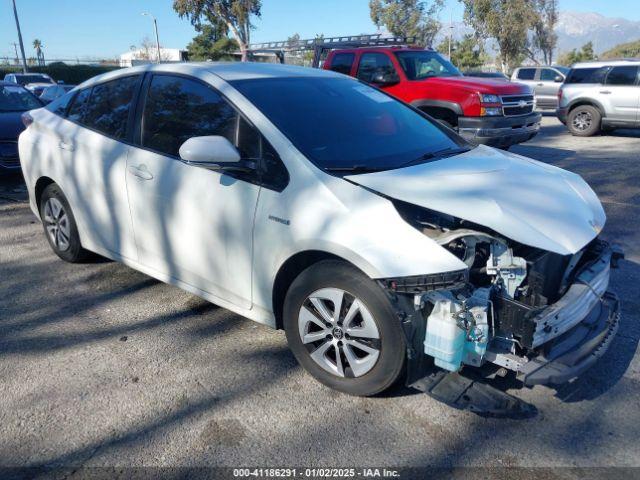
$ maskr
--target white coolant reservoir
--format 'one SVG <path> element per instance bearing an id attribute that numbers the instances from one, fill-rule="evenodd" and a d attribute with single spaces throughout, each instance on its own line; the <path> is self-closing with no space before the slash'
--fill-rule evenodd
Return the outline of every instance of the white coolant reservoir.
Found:
<path id="1" fill-rule="evenodd" d="M 433 309 L 427 320 L 427 326 L 424 344 L 425 353 L 434 357 L 436 365 L 447 370 L 456 371 L 460 368 L 464 354 L 464 349 L 466 337 L 466 331 L 458 325 L 457 319 L 458 315 L 463 309 L 461 304 L 456 302 L 452 294 L 448 292 L 433 292 L 429 294 L 429 299 L 434 305 Z"/>
<path id="2" fill-rule="evenodd" d="M 426 296 L 429 302 L 433 304 L 433 308 L 427 319 L 427 326 L 424 344 L 425 353 L 434 357 L 436 366 L 452 371 L 458 371 L 463 364 L 478 366 L 482 364 L 490 334 L 487 318 L 487 313 L 490 300 L 490 290 L 486 288 L 480 288 L 475 290 L 471 296 L 461 300 L 456 299 L 450 291 L 429 292 Z"/>

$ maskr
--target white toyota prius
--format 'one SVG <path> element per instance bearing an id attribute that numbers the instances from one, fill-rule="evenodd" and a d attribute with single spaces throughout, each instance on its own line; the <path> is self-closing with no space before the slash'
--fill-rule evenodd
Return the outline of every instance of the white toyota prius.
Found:
<path id="1" fill-rule="evenodd" d="M 581 374 L 607 349 L 620 321 L 617 297 L 608 291 L 610 268 L 621 254 L 598 238 L 606 219 L 595 193 L 578 175 L 521 156 L 469 143 L 421 112 L 358 80 L 328 71 L 271 64 L 211 63 L 153 65 L 120 70 L 93 78 L 47 106 L 22 116 L 27 128 L 19 139 L 19 152 L 33 212 L 41 219 L 50 246 L 61 259 L 76 263 L 94 251 L 256 321 L 285 330 L 288 342 L 299 363 L 321 383 L 355 395 L 373 395 L 401 380 L 412 385 L 433 370 L 455 372 L 472 369 L 483 375 L 512 375 L 527 385 L 563 383 Z"/>

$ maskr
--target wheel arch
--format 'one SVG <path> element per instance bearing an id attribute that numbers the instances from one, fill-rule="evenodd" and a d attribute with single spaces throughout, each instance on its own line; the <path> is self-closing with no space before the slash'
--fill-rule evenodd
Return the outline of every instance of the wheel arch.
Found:
<path id="1" fill-rule="evenodd" d="M 456 126 L 458 122 L 457 120 L 459 116 L 463 116 L 463 109 L 458 103 L 440 100 L 418 100 L 410 103 L 410 104 L 431 116 L 440 119 L 448 121 L 451 125 Z"/>
<path id="2" fill-rule="evenodd" d="M 35 205 L 39 213 L 40 206 L 40 202 L 43 193 L 47 186 L 57 183 L 53 179 L 47 176 L 41 176 L 36 182 L 34 189 L 34 195 Z"/>
<path id="3" fill-rule="evenodd" d="M 602 104 L 596 100 L 589 98 L 581 98 L 571 101 L 568 106 L 567 113 L 568 114 L 577 107 L 581 106 L 585 106 L 585 105 L 594 107 L 598 109 L 602 118 L 606 118 L 606 113 L 604 108 Z"/>
<path id="4" fill-rule="evenodd" d="M 272 294 L 272 304 L 275 320 L 275 325 L 277 329 L 283 329 L 283 313 L 284 303 L 288 289 L 296 278 L 306 269 L 312 265 L 325 260 L 337 260 L 342 261 L 362 271 L 358 266 L 346 259 L 338 255 L 322 250 L 304 250 L 293 255 L 286 259 L 279 268 L 273 281 Z"/>

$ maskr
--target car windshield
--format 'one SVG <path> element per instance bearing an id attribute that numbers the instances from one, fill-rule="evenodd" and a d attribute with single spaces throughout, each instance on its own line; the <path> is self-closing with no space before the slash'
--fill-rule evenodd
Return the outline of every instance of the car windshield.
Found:
<path id="1" fill-rule="evenodd" d="M 5 86 L 0 86 L 0 112 L 8 112 L 25 111 L 42 107 L 40 102 L 29 92 L 22 87 L 18 86 L 3 85 Z"/>
<path id="2" fill-rule="evenodd" d="M 268 117 L 293 144 L 320 169 L 336 172 L 360 172 L 395 169 L 409 164 L 427 162 L 468 147 L 465 141 L 453 133 L 434 123 L 420 113 L 380 91 L 357 81 L 347 78 L 307 77 L 279 77 L 230 81 L 232 85 Z"/>
<path id="3" fill-rule="evenodd" d="M 560 66 L 554 66 L 554 68 L 565 76 L 569 73 L 570 69 L 571 68 Z"/>
<path id="4" fill-rule="evenodd" d="M 456 67 L 436 52 L 416 50 L 417 51 L 404 51 L 394 52 L 405 74 L 409 80 L 420 80 L 432 77 L 443 77 L 460 76 L 462 75 Z"/>

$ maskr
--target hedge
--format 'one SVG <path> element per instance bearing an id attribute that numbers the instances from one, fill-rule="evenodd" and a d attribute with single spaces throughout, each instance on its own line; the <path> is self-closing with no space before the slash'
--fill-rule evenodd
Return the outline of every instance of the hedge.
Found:
<path id="1" fill-rule="evenodd" d="M 50 75 L 56 81 L 62 81 L 67 84 L 77 85 L 88 79 L 100 74 L 115 70 L 121 67 L 111 66 L 75 65 L 69 65 L 62 63 L 53 63 L 44 67 L 39 67 L 33 66 L 29 67 L 29 73 L 42 73 Z M 3 79 L 5 74 L 10 73 L 22 73 L 21 66 L 8 66 L 0 65 L 0 79 Z"/>

